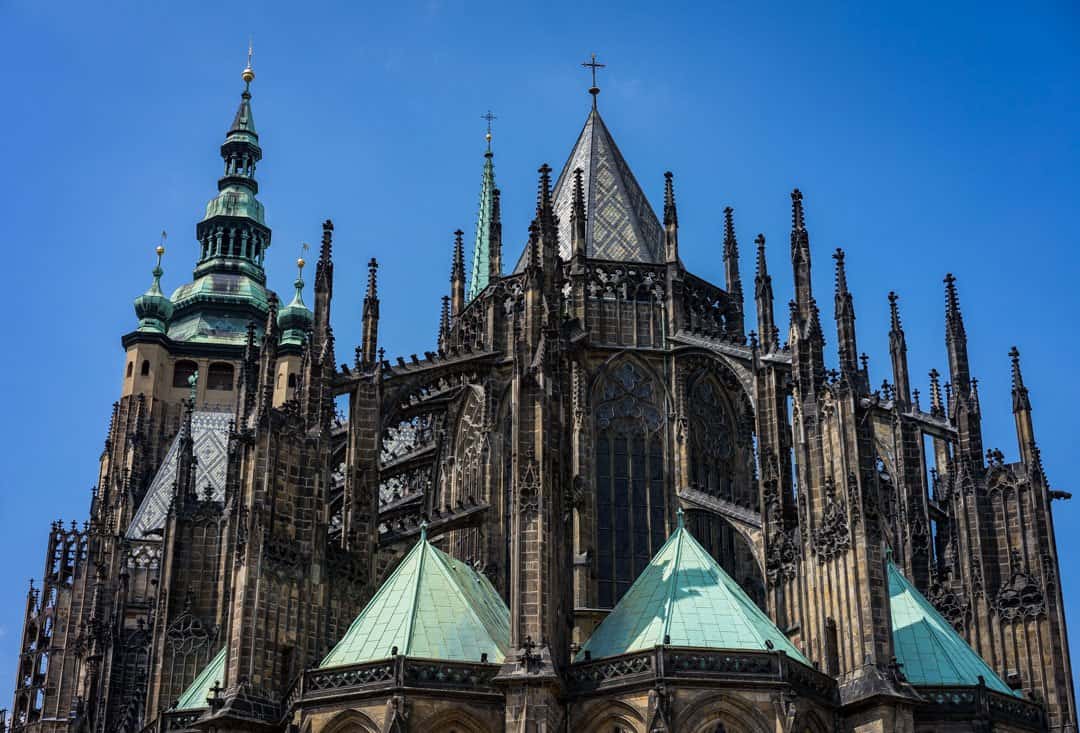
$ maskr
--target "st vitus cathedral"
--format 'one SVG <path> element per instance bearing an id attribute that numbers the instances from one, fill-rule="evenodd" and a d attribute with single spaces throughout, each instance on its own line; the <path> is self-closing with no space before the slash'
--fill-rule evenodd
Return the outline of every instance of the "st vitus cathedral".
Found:
<path id="1" fill-rule="evenodd" d="M 267 288 L 263 260 L 272 239 L 254 175 L 262 154 L 252 115 L 249 64 L 238 110 L 221 148 L 225 171 L 196 231 L 197 260 L 191 281 L 164 295 L 160 254 L 150 288 L 134 302 L 138 326 L 123 337 L 122 391 L 115 403 L 86 523 L 51 526 L 41 584 L 29 590 L 10 727 L 14 731 L 235 731 L 483 733 L 783 733 L 1078 730 L 1052 513 L 1053 492 L 1044 474 L 1017 350 L 1010 352 L 1018 461 L 985 446 L 955 277 L 944 278 L 946 373 L 931 372 L 925 408 L 909 372 L 899 299 L 889 292 L 891 376 L 877 388 L 858 346 L 843 251 L 835 251 L 835 370 L 826 366 L 825 325 L 811 286 L 811 250 L 802 192 L 791 193 L 790 259 L 796 285 L 786 321 L 776 313 L 764 237 L 756 237 L 756 271 L 744 290 L 733 210 L 724 209 L 722 285 L 694 276 L 681 259 L 673 175 L 665 174 L 662 216 L 657 217 L 598 111 L 595 78 L 585 124 L 560 174 L 541 166 L 535 214 L 522 253 L 504 259 L 499 197 L 489 139 L 469 278 L 463 232 L 456 231 L 437 339 L 428 352 L 388 361 L 379 347 L 377 263 L 371 260 L 355 356 L 344 364 L 331 327 L 334 226 L 324 222 L 309 309 L 300 275 L 287 305 Z M 756 331 L 747 331 L 748 304 L 756 313 Z"/>

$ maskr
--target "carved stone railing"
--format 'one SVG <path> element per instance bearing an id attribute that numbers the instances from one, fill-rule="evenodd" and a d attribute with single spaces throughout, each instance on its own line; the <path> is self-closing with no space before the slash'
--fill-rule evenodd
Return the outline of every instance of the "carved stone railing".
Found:
<path id="1" fill-rule="evenodd" d="M 398 655 L 387 659 L 367 663 L 306 671 L 290 691 L 285 706 L 287 711 L 308 701 L 317 701 L 335 697 L 404 688 L 415 688 L 466 691 L 472 693 L 500 694 L 493 682 L 501 665 L 484 662 L 466 662 L 411 658 Z"/>
<path id="2" fill-rule="evenodd" d="M 194 722 L 207 712 L 208 708 L 199 708 L 201 709 L 185 710 L 167 711 L 161 715 L 160 733 L 167 733 L 181 731 L 193 730 L 193 726 Z"/>
<path id="3" fill-rule="evenodd" d="M 1045 730 L 1045 713 L 1041 706 L 1031 701 L 992 690 L 984 686 L 947 687 L 943 686 L 919 686 L 915 688 L 926 701 L 917 712 L 917 718 L 928 720 L 949 719 L 980 719 L 1011 724 L 1037 731 Z"/>
<path id="4" fill-rule="evenodd" d="M 712 684 L 728 682 L 738 685 L 749 683 L 788 684 L 800 694 L 812 697 L 825 704 L 839 705 L 840 699 L 837 685 L 834 679 L 795 660 L 781 652 L 729 651 L 689 647 L 658 646 L 650 650 L 572 664 L 567 673 L 568 685 L 573 695 L 586 695 L 595 691 L 662 680 L 669 684 L 708 682 Z"/>

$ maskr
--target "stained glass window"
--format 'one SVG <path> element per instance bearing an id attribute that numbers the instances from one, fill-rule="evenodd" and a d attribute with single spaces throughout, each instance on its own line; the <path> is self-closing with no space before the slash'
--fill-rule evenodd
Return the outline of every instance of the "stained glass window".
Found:
<path id="1" fill-rule="evenodd" d="M 597 570 L 599 586 L 599 605 L 606 608 L 613 607 L 647 565 L 666 537 L 664 489 L 664 418 L 653 382 L 635 365 L 626 361 L 607 375 L 600 387 L 595 410 L 596 430 L 595 448 Z"/>

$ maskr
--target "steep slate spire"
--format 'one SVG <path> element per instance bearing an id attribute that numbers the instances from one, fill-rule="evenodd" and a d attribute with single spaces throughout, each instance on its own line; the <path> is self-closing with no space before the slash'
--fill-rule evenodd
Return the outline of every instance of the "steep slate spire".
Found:
<path id="1" fill-rule="evenodd" d="M 888 296 L 890 307 L 890 324 L 889 339 L 896 403 L 902 410 L 911 404 L 911 391 L 907 355 L 906 339 L 902 326 L 897 304 L 898 296 L 895 292 L 890 292 Z"/>
<path id="2" fill-rule="evenodd" d="M 756 249 L 755 298 L 758 328 L 762 351 L 767 354 L 777 348 L 777 330 L 774 317 L 774 298 L 771 277 L 768 273 L 765 249 L 766 240 L 764 235 L 759 233 L 755 239 Z"/>
<path id="3" fill-rule="evenodd" d="M 724 246 L 723 255 L 726 289 L 737 311 L 729 316 L 728 328 L 732 335 L 740 342 L 745 341 L 744 330 L 744 295 L 739 270 L 739 253 L 733 218 L 733 209 L 729 206 L 724 208 Z"/>
<path id="4" fill-rule="evenodd" d="M 332 297 L 333 281 L 332 238 L 334 227 L 332 221 L 327 218 L 322 225 L 322 235 L 319 258 L 316 264 L 316 270 L 314 286 L 315 304 L 314 302 L 313 356 L 317 356 L 330 325 L 330 302 Z"/>
<path id="5" fill-rule="evenodd" d="M 982 468 L 983 458 L 981 428 L 978 401 L 970 371 L 967 348 L 967 339 L 955 284 L 956 279 L 950 272 L 944 280 L 946 288 L 946 346 L 949 360 L 950 380 L 954 390 L 954 397 L 949 408 L 950 416 L 958 432 L 960 453 L 972 467 Z"/>
<path id="6" fill-rule="evenodd" d="M 492 191 L 492 212 L 489 230 L 489 282 L 493 282 L 502 276 L 502 236 L 501 213 L 501 191 L 495 187 Z"/>
<path id="7" fill-rule="evenodd" d="M 945 407 L 943 402 L 940 381 L 940 374 L 936 368 L 932 368 L 929 372 L 928 376 L 930 381 L 931 395 L 931 414 L 940 417 L 945 417 Z"/>
<path id="8" fill-rule="evenodd" d="M 552 189 L 553 208 L 557 215 L 559 254 L 565 262 L 571 260 L 573 238 L 569 213 L 572 203 L 575 169 L 582 168 L 582 184 L 586 216 L 586 255 L 590 258 L 616 261 L 660 264 L 664 262 L 664 230 L 649 201 L 598 112 L 594 107 L 590 112 L 565 164 Z M 523 252 L 515 267 L 514 272 L 523 272 L 530 254 Z"/>
<path id="9" fill-rule="evenodd" d="M 379 299 L 377 293 L 377 273 L 378 263 L 374 257 L 368 263 L 368 278 L 367 289 L 363 303 L 362 318 L 362 334 L 361 361 L 363 365 L 369 366 L 375 363 L 377 352 L 379 313 Z"/>
<path id="10" fill-rule="evenodd" d="M 673 174 L 669 171 L 664 173 L 665 185 L 663 220 L 664 230 L 664 245 L 665 261 L 669 263 L 677 263 L 679 258 L 678 249 L 678 220 L 673 187 Z"/>
<path id="11" fill-rule="evenodd" d="M 487 145 L 483 167 L 478 218 L 472 257 L 472 268 L 467 295 L 469 301 L 475 298 L 489 283 L 492 271 L 492 230 L 495 217 L 496 195 L 491 139 L 490 120 L 495 118 L 489 113 L 484 118 L 490 117 L 488 131 L 486 135 Z"/>
<path id="12" fill-rule="evenodd" d="M 1015 345 L 1010 350 L 1009 354 L 1011 362 L 1012 408 L 1016 425 L 1017 438 L 1021 458 L 1028 467 L 1034 467 L 1038 460 L 1038 450 L 1035 442 L 1032 415 L 1032 409 L 1028 390 L 1024 383 L 1020 365 L 1020 353 Z"/>
<path id="13" fill-rule="evenodd" d="M 574 170 L 573 194 L 571 204 L 572 257 L 586 257 L 586 219 L 582 171 L 580 167 Z"/>
<path id="14" fill-rule="evenodd" d="M 451 315 L 456 318 L 463 310 L 466 302 L 465 297 L 465 277 L 463 231 L 459 229 L 454 231 L 454 241 L 450 279 L 451 301 Z"/>
<path id="15" fill-rule="evenodd" d="M 270 229 L 266 226 L 263 205 L 257 200 L 258 186 L 255 176 L 256 166 L 262 156 L 251 108 L 250 82 L 256 77 L 249 63 L 242 73 L 245 86 L 238 109 L 220 151 L 224 164 L 224 173 L 218 184 L 219 194 L 207 204 L 205 217 L 197 224 L 196 235 L 200 245 L 200 258 L 194 275 L 217 271 L 241 272 L 264 284 L 263 262 L 266 248 L 270 246 Z"/>
<path id="16" fill-rule="evenodd" d="M 838 354 L 841 373 L 848 379 L 854 379 L 859 372 L 858 357 L 855 329 L 855 316 L 852 297 L 847 286 L 844 251 L 838 247 L 833 256 L 836 262 L 835 283 L 835 319 L 837 324 Z"/>

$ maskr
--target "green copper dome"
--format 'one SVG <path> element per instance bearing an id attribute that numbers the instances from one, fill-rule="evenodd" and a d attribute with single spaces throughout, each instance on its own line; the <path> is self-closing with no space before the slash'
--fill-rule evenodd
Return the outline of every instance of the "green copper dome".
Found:
<path id="1" fill-rule="evenodd" d="M 684 527 L 680 510 L 678 527 L 608 616 L 587 641 L 575 659 L 582 662 L 587 652 L 595 659 L 642 651 L 661 645 L 733 650 L 767 651 L 771 649 L 784 652 L 790 657 L 809 666 L 805 657 Z"/>
<path id="2" fill-rule="evenodd" d="M 139 320 L 138 330 L 163 333 L 167 330 L 169 322 L 173 315 L 174 306 L 170 299 L 164 295 L 159 284 L 163 271 L 161 264 L 164 247 L 159 246 L 157 251 L 158 257 L 157 264 L 152 272 L 153 276 L 152 284 L 146 292 L 135 299 L 134 304 L 135 313 Z"/>
<path id="3" fill-rule="evenodd" d="M 294 284 L 295 290 L 294 299 L 278 311 L 278 325 L 282 335 L 280 341 L 282 345 L 302 345 L 313 322 L 313 314 L 303 301 L 302 292 L 304 281 L 298 272 L 298 276 Z"/>

